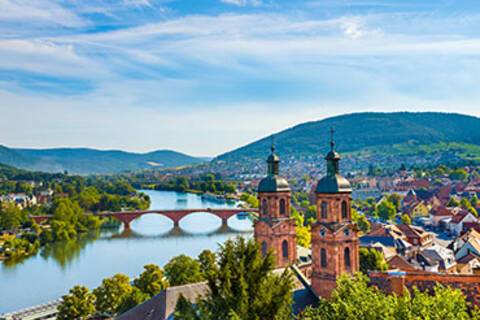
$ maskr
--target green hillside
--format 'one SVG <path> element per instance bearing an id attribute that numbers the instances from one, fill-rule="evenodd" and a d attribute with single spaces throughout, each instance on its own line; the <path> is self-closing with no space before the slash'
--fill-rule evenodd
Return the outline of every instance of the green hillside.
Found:
<path id="1" fill-rule="evenodd" d="M 92 174 L 115 173 L 151 168 L 160 168 L 180 166 L 202 162 L 204 160 L 177 152 L 168 150 L 163 150 L 147 153 L 132 153 L 114 150 L 110 151 L 104 151 L 92 149 L 80 148 L 37 149 L 16 149 L 0 146 L 0 163 L 20 168 L 31 170 L 37 170 L 47 172 L 61 172 L 66 171 L 78 174 Z"/>
<path id="2" fill-rule="evenodd" d="M 283 157 L 292 157 L 301 158 L 322 155 L 328 150 L 329 132 L 330 127 L 335 128 L 335 140 L 339 151 L 347 155 L 352 154 L 361 157 L 404 155 L 414 156 L 431 154 L 440 155 L 446 153 L 467 159 L 480 159 L 480 118 L 458 114 L 429 112 L 425 113 L 417 113 L 399 112 L 397 113 L 363 113 L 349 114 L 312 122 L 301 124 L 275 134 L 275 139 L 278 152 Z M 229 162 L 246 161 L 264 158 L 270 144 L 270 138 L 268 137 L 219 156 L 215 159 Z"/>

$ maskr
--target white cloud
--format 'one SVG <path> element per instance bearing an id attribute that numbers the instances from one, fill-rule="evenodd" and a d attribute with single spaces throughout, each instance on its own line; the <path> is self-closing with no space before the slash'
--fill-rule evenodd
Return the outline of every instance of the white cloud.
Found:
<path id="1" fill-rule="evenodd" d="M 69 27 L 76 27 L 88 25 L 86 24 L 88 23 L 74 13 L 52 0 L 0 0 L 0 20 L 4 22 L 10 21 L 21 22 L 28 24 L 37 22 L 48 23 Z"/>
<path id="2" fill-rule="evenodd" d="M 248 6 L 259 6 L 263 3 L 262 2 L 261 0 L 219 0 L 223 3 L 237 6 L 241 7 Z"/>
<path id="3" fill-rule="evenodd" d="M 151 7 L 152 5 L 152 0 L 123 0 L 124 4 L 128 6 L 143 7 Z"/>

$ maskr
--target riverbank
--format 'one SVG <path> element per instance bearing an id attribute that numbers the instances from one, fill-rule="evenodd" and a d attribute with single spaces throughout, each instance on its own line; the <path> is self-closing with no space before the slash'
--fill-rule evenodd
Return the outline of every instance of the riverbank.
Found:
<path id="1" fill-rule="evenodd" d="M 37 253 L 19 262 L 12 263 L 4 261 L 0 264 L 0 281 L 2 290 L 0 290 L 0 314 L 40 304 L 57 299 L 68 292 L 70 288 L 77 284 L 83 284 L 91 289 L 97 287 L 103 279 L 117 273 L 123 273 L 133 278 L 141 273 L 144 265 L 151 263 L 162 266 L 175 256 L 183 254 L 195 257 L 204 249 L 217 250 L 219 243 L 223 243 L 226 239 L 239 235 L 250 236 L 252 231 L 252 223 L 250 219 L 241 219 L 235 215 L 229 219 L 227 227 L 222 227 L 221 219 L 207 213 L 198 213 L 186 217 L 180 222 L 180 227 L 174 228 L 171 220 L 158 214 L 143 215 L 131 222 L 131 229 L 127 232 L 122 228 L 102 229 L 94 233 L 81 234 L 73 240 L 54 243 L 40 248 Z M 203 199 L 198 194 L 143 190 L 137 190 L 150 196 L 151 202 L 150 209 L 229 208 L 233 208 L 237 205 L 221 204 Z"/>

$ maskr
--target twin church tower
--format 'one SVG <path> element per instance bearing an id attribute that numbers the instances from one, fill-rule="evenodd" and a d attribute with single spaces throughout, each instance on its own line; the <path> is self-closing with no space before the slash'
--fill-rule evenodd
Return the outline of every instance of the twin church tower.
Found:
<path id="1" fill-rule="evenodd" d="M 315 191 L 316 195 L 317 221 L 311 228 L 312 271 L 311 280 L 313 291 L 320 297 L 329 297 L 336 284 L 337 278 L 342 274 L 355 272 L 359 270 L 359 246 L 356 227 L 351 218 L 351 196 L 352 190 L 349 181 L 340 175 L 339 164 L 341 157 L 335 150 L 332 130 L 331 134 L 330 151 L 325 158 L 327 163 L 327 174 L 318 181 Z M 267 160 L 268 168 L 267 175 L 259 184 L 258 188 L 259 210 L 259 219 L 255 222 L 254 231 L 255 239 L 260 244 L 263 255 L 270 250 L 274 253 L 277 267 L 282 268 L 297 262 L 297 252 L 295 225 L 295 220 L 291 216 L 291 190 L 287 181 L 279 175 L 279 160 L 272 142 L 271 153 Z"/>

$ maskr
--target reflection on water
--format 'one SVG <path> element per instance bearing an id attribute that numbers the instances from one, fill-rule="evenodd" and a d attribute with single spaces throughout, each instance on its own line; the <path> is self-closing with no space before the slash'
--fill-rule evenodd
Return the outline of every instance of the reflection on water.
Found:
<path id="1" fill-rule="evenodd" d="M 53 244 L 41 249 L 37 255 L 18 261 L 0 264 L 0 313 L 6 312 L 56 299 L 67 292 L 73 285 L 82 284 L 92 288 L 98 285 L 102 279 L 117 273 L 123 273 L 133 277 L 141 272 L 145 264 L 154 263 L 163 266 L 173 257 L 180 254 L 196 256 L 204 249 L 216 250 L 218 245 L 230 237 L 238 235 L 250 236 L 252 231 L 252 222 L 249 218 L 233 216 L 225 225 L 216 215 L 197 213 L 185 217 L 180 223 L 180 227 L 174 227 L 170 219 L 157 214 L 145 215 L 132 222 L 131 230 L 115 229 L 104 230 L 81 235 L 77 240 Z M 199 195 L 154 191 L 145 191 L 152 199 L 151 209 L 175 209 L 233 207 L 233 205 L 223 204 L 202 199 Z"/>

